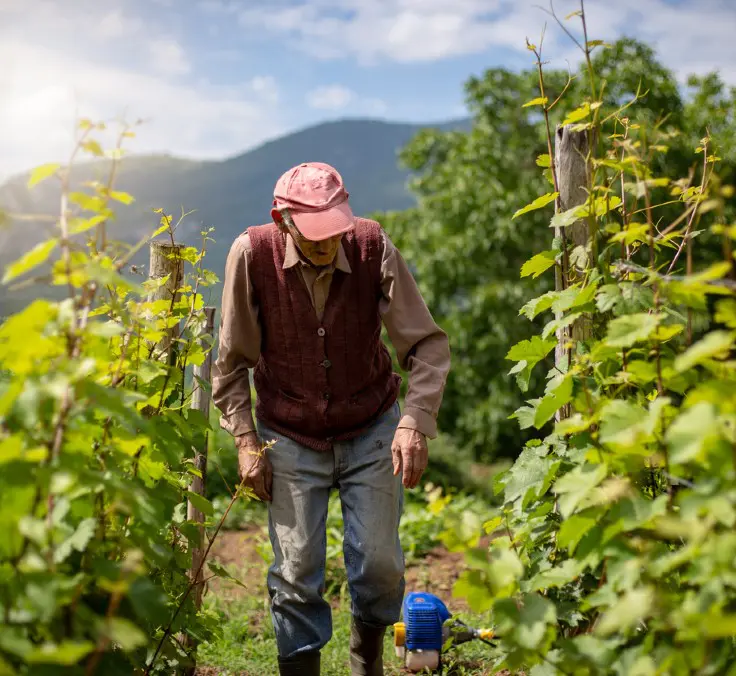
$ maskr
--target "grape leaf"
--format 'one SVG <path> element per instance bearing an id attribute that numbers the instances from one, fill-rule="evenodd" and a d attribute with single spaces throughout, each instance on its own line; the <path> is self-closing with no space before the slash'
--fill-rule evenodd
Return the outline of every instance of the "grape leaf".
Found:
<path id="1" fill-rule="evenodd" d="M 514 219 L 519 216 L 530 211 L 542 208 L 555 200 L 559 194 L 557 191 L 552 193 L 547 193 L 537 198 L 531 203 L 516 211 L 512 217 Z"/>
<path id="2" fill-rule="evenodd" d="M 544 272 L 555 265 L 556 251 L 549 250 L 540 253 L 534 256 L 523 264 L 520 276 L 523 278 L 531 275 L 533 279 L 535 279 Z"/>
<path id="3" fill-rule="evenodd" d="M 611 321 L 608 326 L 608 332 L 605 341 L 610 347 L 630 347 L 636 343 L 648 339 L 656 329 L 658 324 L 661 319 L 661 315 L 645 313 L 638 313 L 619 317 Z"/>

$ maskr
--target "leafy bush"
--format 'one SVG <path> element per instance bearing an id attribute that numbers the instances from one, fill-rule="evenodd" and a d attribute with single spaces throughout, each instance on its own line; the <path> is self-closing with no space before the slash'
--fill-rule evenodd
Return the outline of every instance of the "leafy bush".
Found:
<path id="1" fill-rule="evenodd" d="M 0 325 L 0 611 L 0 674 L 173 673 L 190 663 L 180 638 L 202 639 L 214 628 L 214 617 L 196 612 L 188 573 L 199 538 L 196 522 L 186 520 L 188 489 L 198 472 L 193 463 L 194 449 L 203 448 L 209 425 L 200 412 L 188 408 L 192 390 L 186 367 L 203 362 L 213 340 L 206 334 L 200 289 L 217 281 L 202 265 L 208 234 L 203 232 L 203 250 L 181 246 L 179 255 L 187 264 L 183 278 L 140 279 L 127 266 L 131 257 L 146 241 L 133 248 L 116 244 L 108 236 L 114 219 L 113 204 L 128 204 L 134 198 L 112 187 L 120 145 L 108 154 L 113 160 L 110 175 L 77 191 L 69 185 L 70 168 L 49 164 L 32 172 L 30 185 L 55 176 L 61 183 L 61 200 L 52 235 L 5 270 L 4 283 L 47 283 L 67 289 L 67 298 L 57 303 L 38 299 Z M 84 151 L 98 158 L 105 154 L 93 134 L 103 126 L 82 120 L 74 156 Z M 159 213 L 161 223 L 154 236 L 167 233 L 173 242 L 175 224 L 170 216 Z M 197 509 L 211 514 L 210 501 L 195 495 Z M 125 127 L 119 135 L 120 143 L 133 133 Z M 175 295 L 157 295 L 166 284 Z"/>
<path id="2" fill-rule="evenodd" d="M 551 223 L 561 232 L 550 249 L 535 256 L 522 267 L 522 275 L 558 272 L 558 288 L 528 302 L 520 312 L 530 318 L 549 317 L 540 334 L 513 345 L 506 358 L 516 363 L 512 371 L 525 387 L 533 369 L 544 366 L 548 372 L 543 396 L 530 400 L 514 414 L 523 429 L 550 431 L 544 437 L 530 440 L 513 466 L 494 482 L 505 504 L 485 527 L 496 535 L 488 550 L 474 549 L 467 555 L 471 569 L 458 581 L 456 592 L 467 597 L 475 609 L 492 611 L 504 653 L 496 667 L 527 668 L 529 674 L 735 674 L 736 652 L 736 316 L 733 245 L 736 236 L 730 188 L 717 173 L 720 160 L 713 138 L 704 128 L 688 176 L 666 174 L 668 148 L 679 133 L 667 120 L 639 114 L 638 101 L 610 100 L 603 93 L 617 90 L 617 81 L 601 79 L 589 54 L 601 42 L 583 41 L 590 92 L 572 106 L 547 95 L 540 51 L 536 46 L 541 91 L 532 103 L 546 120 L 557 106 L 565 106 L 567 131 L 580 140 L 589 169 L 583 204 L 556 211 Z M 518 217 L 556 199 L 561 183 L 559 167 L 552 167 L 550 195 L 516 212 Z M 587 241 L 573 248 L 570 235 L 583 222 L 589 229 Z M 647 94 L 651 99 L 663 95 L 655 89 Z M 536 161 L 549 166 L 549 154 Z"/>

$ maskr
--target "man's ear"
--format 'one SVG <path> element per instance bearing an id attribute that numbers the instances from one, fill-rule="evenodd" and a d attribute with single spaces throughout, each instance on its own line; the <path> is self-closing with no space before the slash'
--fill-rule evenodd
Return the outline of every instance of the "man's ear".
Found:
<path id="1" fill-rule="evenodd" d="M 282 232 L 287 233 L 288 230 L 284 221 L 283 216 L 279 210 L 273 207 L 270 214 L 274 223 L 277 225 Z"/>

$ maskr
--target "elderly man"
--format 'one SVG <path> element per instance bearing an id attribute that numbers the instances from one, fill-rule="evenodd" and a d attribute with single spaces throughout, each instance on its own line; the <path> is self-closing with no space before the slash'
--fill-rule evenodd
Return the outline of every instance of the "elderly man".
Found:
<path id="1" fill-rule="evenodd" d="M 386 626 L 398 620 L 404 592 L 404 560 L 398 534 L 404 488 L 416 487 L 428 461 L 426 437 L 436 437 L 436 419 L 450 363 L 447 335 L 435 324 L 402 257 L 377 222 L 353 216 L 341 175 L 327 163 L 304 163 L 287 171 L 275 185 L 271 224 L 248 228 L 233 244 L 226 264 L 218 354 L 212 396 L 222 414 L 221 425 L 236 438 L 242 480 L 268 505 L 269 531 L 274 557 L 267 579 L 281 675 L 319 675 L 321 650 L 332 634 L 330 605 L 323 599 L 328 501 L 331 489 L 338 489 L 344 518 L 344 554 L 352 603 L 350 662 L 353 676 L 383 675 L 383 642 Z M 398 403 L 401 378 L 393 372 L 390 355 L 380 336 L 382 321 L 409 379 L 402 415 Z M 254 368 L 257 428 L 252 420 L 249 369 Z M 263 452 L 265 442 L 276 442 Z"/>

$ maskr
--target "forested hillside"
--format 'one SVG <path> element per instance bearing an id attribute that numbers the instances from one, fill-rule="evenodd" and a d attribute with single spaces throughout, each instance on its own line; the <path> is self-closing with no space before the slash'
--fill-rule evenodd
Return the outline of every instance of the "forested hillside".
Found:
<path id="1" fill-rule="evenodd" d="M 116 174 L 116 185 L 136 198 L 128 208 L 118 212 L 110 228 L 113 237 L 131 245 L 154 229 L 158 219 L 152 210 L 160 208 L 176 215 L 192 211 L 177 229 L 177 239 L 189 245 L 197 244 L 203 228 L 215 227 L 215 242 L 209 247 L 207 265 L 219 276 L 223 275 L 225 259 L 231 243 L 247 226 L 268 222 L 274 184 L 283 171 L 303 161 L 325 161 L 339 168 L 349 189 L 354 212 L 362 215 L 375 210 L 403 210 L 415 202 L 406 185 L 409 172 L 397 163 L 398 152 L 423 126 L 371 120 L 344 120 L 314 126 L 264 144 L 248 152 L 220 161 L 191 161 L 168 156 L 128 157 L 121 161 Z M 0 187 L 0 208 L 11 215 L 52 215 L 58 207 L 59 185 L 51 182 L 42 184 L 32 191 L 26 187 L 27 176 L 19 176 Z M 41 240 L 54 223 L 38 219 L 6 219 L 0 230 L 0 266 L 4 266 Z M 72 174 L 73 187 L 106 176 L 107 166 L 103 161 L 79 162 Z M 0 315 L 19 307 L 37 292 L 6 290 L 0 300 Z M 469 120 L 460 120 L 435 126 L 439 129 L 468 129 Z M 219 305 L 220 286 L 216 285 L 210 291 L 207 301 Z M 133 262 L 146 265 L 147 261 L 143 253 Z"/>

